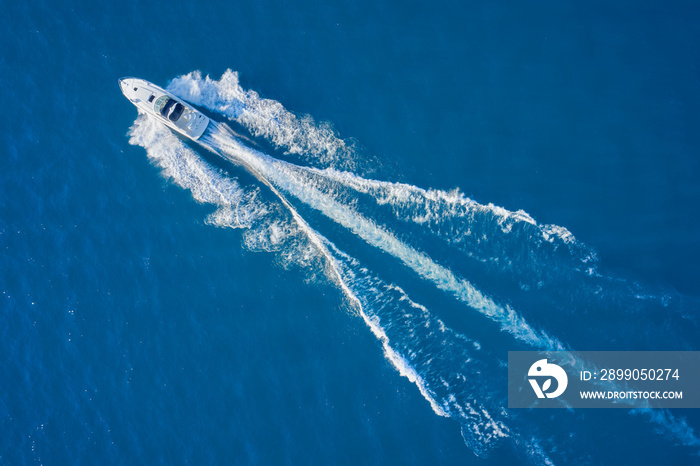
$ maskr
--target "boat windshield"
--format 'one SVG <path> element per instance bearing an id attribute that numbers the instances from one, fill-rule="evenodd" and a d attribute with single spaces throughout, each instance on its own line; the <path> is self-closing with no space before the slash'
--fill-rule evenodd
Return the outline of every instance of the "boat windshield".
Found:
<path id="1" fill-rule="evenodd" d="M 164 117 L 169 119 L 170 121 L 175 122 L 180 118 L 183 113 L 185 109 L 184 105 L 177 101 L 173 99 L 166 96 L 162 96 L 155 102 L 155 107 L 156 111 L 160 113 Z"/>
<path id="2" fill-rule="evenodd" d="M 180 103 L 178 101 L 170 113 L 171 114 L 167 117 L 171 120 L 169 121 L 175 122 L 179 119 L 182 114 L 184 110 L 184 106 Z"/>

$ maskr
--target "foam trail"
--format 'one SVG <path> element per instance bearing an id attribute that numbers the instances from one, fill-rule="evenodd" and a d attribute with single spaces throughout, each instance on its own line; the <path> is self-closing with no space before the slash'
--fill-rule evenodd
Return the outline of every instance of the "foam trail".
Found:
<path id="1" fill-rule="evenodd" d="M 242 164 L 262 178 L 311 207 L 320 211 L 333 220 L 347 228 L 372 245 L 398 258 L 422 277 L 431 281 L 441 289 L 450 292 L 461 301 L 500 324 L 501 328 L 521 340 L 539 349 L 550 350 L 565 350 L 564 345 L 544 332 L 535 330 L 509 306 L 501 307 L 480 292 L 465 280 L 458 278 L 448 269 L 436 263 L 426 255 L 403 243 L 391 234 L 318 189 L 306 179 L 307 169 L 278 160 L 239 144 L 228 131 L 225 125 L 221 124 L 206 141 L 234 163 Z M 668 435 L 689 446 L 700 444 L 692 428 L 688 428 L 684 419 L 676 419 L 666 414 L 662 415 L 646 410 L 653 421 L 661 426 Z M 436 404 L 431 392 L 426 389 L 422 378 L 417 378 L 412 371 L 402 368 L 402 360 L 385 349 L 388 358 L 401 372 L 418 386 L 437 414 L 456 412 L 463 414 L 459 409 L 446 410 L 444 406 Z M 474 449 L 471 431 L 462 429 L 467 444 Z M 377 321 L 363 315 L 367 324 L 376 332 L 374 325 Z M 338 280 L 349 295 L 356 296 L 343 280 Z M 384 337 L 382 333 L 375 333 L 380 340 Z M 494 395 L 486 393 L 485 398 Z M 528 443 L 532 449 L 535 443 Z"/>
<path id="2" fill-rule="evenodd" d="M 433 282 L 438 288 L 451 293 L 461 301 L 499 324 L 501 328 L 521 340 L 537 348 L 551 350 L 562 349 L 563 345 L 542 331 L 535 330 L 508 305 L 500 306 L 484 295 L 470 283 L 434 261 L 425 254 L 398 240 L 395 236 L 305 181 L 300 168 L 249 148 L 237 142 L 225 125 L 219 123 L 216 128 L 203 136 L 202 142 L 229 159 L 234 163 L 242 164 L 252 172 L 286 193 L 295 197 L 305 204 L 321 212 L 331 219 L 348 229 L 371 245 L 377 247 L 399 259 L 423 278 Z"/>
<path id="3" fill-rule="evenodd" d="M 182 187 L 191 190 L 196 201 L 214 204 L 218 210 L 208 218 L 209 223 L 221 226 L 247 229 L 245 242 L 249 248 L 276 251 L 283 259 L 282 263 L 293 263 L 309 268 L 325 268 L 326 274 L 337 284 L 381 343 L 386 357 L 399 373 L 415 384 L 437 415 L 450 417 L 461 423 L 464 440 L 476 454 L 484 456 L 500 439 L 507 438 L 526 452 L 528 460 L 542 464 L 551 464 L 536 438 L 524 440 L 516 430 L 529 431 L 527 427 L 516 429 L 507 425 L 499 408 L 503 403 L 493 391 L 494 383 L 484 383 L 481 374 L 488 373 L 482 366 L 486 363 L 477 343 L 447 328 L 423 307 L 411 301 L 400 288 L 383 283 L 313 230 L 277 190 L 271 186 L 292 216 L 292 222 L 284 220 L 284 212 L 261 199 L 257 189 L 242 188 L 238 183 L 205 163 L 166 128 L 147 117 L 140 116 L 130 131 L 131 143 L 145 146 L 149 158 L 163 170 L 163 174 Z M 667 433 L 685 445 L 699 445 L 694 432 L 682 417 L 677 419 L 664 412 L 650 413 L 653 421 L 662 426 Z M 216 216 L 217 212 L 231 212 L 231 215 Z M 323 265 L 318 264 L 318 257 L 323 259 Z"/>

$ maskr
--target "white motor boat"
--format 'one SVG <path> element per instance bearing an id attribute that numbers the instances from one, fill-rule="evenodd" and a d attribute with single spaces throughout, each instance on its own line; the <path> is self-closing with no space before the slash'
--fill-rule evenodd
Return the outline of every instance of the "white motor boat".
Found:
<path id="1" fill-rule="evenodd" d="M 119 79 L 120 86 L 123 93 L 138 109 L 157 118 L 176 132 L 191 139 L 196 140 L 203 134 L 211 120 L 192 106 L 159 87 L 145 80 L 129 77 Z"/>

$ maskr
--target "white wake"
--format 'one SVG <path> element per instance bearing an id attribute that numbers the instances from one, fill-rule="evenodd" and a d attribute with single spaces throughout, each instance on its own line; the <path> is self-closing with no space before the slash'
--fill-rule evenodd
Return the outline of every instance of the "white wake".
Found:
<path id="1" fill-rule="evenodd" d="M 422 278 L 431 282 L 440 289 L 448 292 L 473 309 L 499 324 L 501 329 L 536 348 L 546 350 L 563 349 L 563 345 L 542 331 L 533 329 L 523 318 L 508 305 L 499 305 L 482 293 L 468 281 L 458 276 L 447 268 L 433 261 L 430 257 L 398 239 L 394 235 L 352 209 L 349 205 L 339 203 L 327 187 L 310 182 L 308 175 L 314 173 L 307 169 L 284 162 L 241 144 L 223 124 L 216 124 L 202 139 L 203 143 L 234 163 L 243 166 L 284 193 L 321 212 L 329 218 L 352 232 L 371 245 L 395 257 L 418 274 Z"/>
<path id="2" fill-rule="evenodd" d="M 549 461 L 535 439 L 524 440 L 502 411 L 504 400 L 484 391 L 480 376 L 485 359 L 478 342 L 448 328 L 424 307 L 412 301 L 400 287 L 383 282 L 311 227 L 294 207 L 294 201 L 316 210 L 372 246 L 393 257 L 424 279 L 498 325 L 500 329 L 535 349 L 564 350 L 564 345 L 541 329 L 534 328 L 508 304 L 499 304 L 460 275 L 402 239 L 355 206 L 353 196 L 366 196 L 377 206 L 385 206 L 396 221 L 425 227 L 424 231 L 481 261 L 527 263 L 530 258 L 537 268 L 562 251 L 569 258 L 567 265 L 595 274 L 596 254 L 577 241 L 566 228 L 538 224 L 524 211 L 511 212 L 496 206 L 479 204 L 459 193 L 420 189 L 411 185 L 365 179 L 351 172 L 356 156 L 351 145 L 338 138 L 329 125 L 317 124 L 308 117 L 297 117 L 275 101 L 260 98 L 255 92 L 242 90 L 236 73 L 229 71 L 218 82 L 194 72 L 174 80 L 169 89 L 183 98 L 220 113 L 249 129 L 252 135 L 263 138 L 316 167 L 304 167 L 275 159 L 238 141 L 225 124 L 213 124 L 201 141 L 204 146 L 252 173 L 271 189 L 280 202 L 269 202 L 257 187 L 243 186 L 231 176 L 213 168 L 162 125 L 141 115 L 131 129 L 131 143 L 145 147 L 149 157 L 173 182 L 191 191 L 196 200 L 216 207 L 206 220 L 213 225 L 243 229 L 245 245 L 252 250 L 273 251 L 283 266 L 297 266 L 307 270 L 319 270 L 340 288 L 382 345 L 385 356 L 401 375 L 413 382 L 436 414 L 459 421 L 465 441 L 476 454 L 485 455 L 501 438 L 508 438 L 528 451 L 528 457 L 544 464 Z M 684 420 L 657 414 L 652 419 L 687 445 L 699 444 L 693 430 Z M 527 244 L 522 258 L 504 254 L 504 243 Z"/>

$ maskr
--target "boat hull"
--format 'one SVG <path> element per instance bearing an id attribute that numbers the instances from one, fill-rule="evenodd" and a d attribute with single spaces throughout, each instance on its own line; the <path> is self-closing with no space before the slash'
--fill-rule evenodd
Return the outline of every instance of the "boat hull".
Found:
<path id="1" fill-rule="evenodd" d="M 124 95 L 142 112 L 153 116 L 177 133 L 194 140 L 199 139 L 209 125 L 210 119 L 196 109 L 190 104 L 178 98 L 156 85 L 142 79 L 127 77 L 119 80 L 120 87 Z"/>

